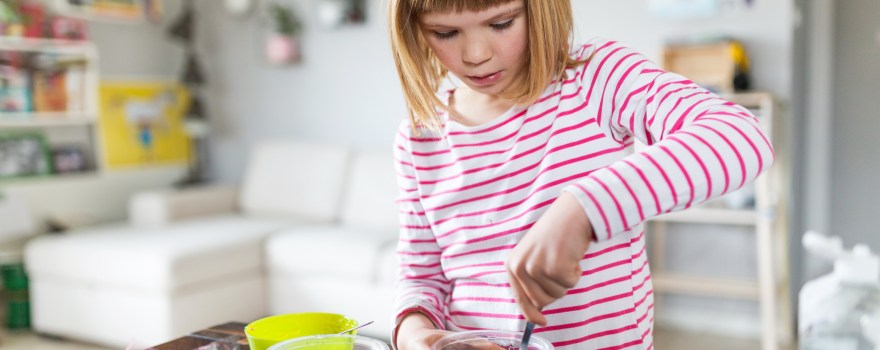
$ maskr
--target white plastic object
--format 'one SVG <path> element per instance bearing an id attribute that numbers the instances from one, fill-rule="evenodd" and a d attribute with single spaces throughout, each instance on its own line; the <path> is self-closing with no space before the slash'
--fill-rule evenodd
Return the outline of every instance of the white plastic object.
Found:
<path id="1" fill-rule="evenodd" d="M 827 237 L 814 232 L 807 232 L 803 237 L 802 242 L 807 251 L 811 254 L 833 262 L 834 266 L 833 272 L 807 282 L 801 290 L 799 296 L 799 334 L 801 350 L 833 349 L 838 350 L 880 350 L 880 310 L 880 258 L 865 245 L 857 244 L 850 250 L 844 249 L 839 237 Z"/>
<path id="2" fill-rule="evenodd" d="M 807 231 L 802 238 L 803 246 L 812 254 L 834 263 L 834 276 L 844 283 L 873 284 L 880 283 L 880 257 L 864 244 L 856 244 L 853 249 L 848 251 L 843 248 L 840 238 L 836 236 L 827 237 L 813 231 Z"/>
<path id="3" fill-rule="evenodd" d="M 833 261 L 843 254 L 843 249 L 841 240 L 838 236 L 828 237 L 814 231 L 807 231 L 802 238 L 802 243 L 808 252 L 814 255 L 829 261 Z"/>

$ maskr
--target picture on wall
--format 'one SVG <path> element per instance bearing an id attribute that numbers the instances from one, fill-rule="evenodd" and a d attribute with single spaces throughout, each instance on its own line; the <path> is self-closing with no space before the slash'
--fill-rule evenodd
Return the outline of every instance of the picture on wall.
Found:
<path id="1" fill-rule="evenodd" d="M 12 134 L 0 134 L 0 178 L 19 177 L 45 175 L 50 173 L 51 169 L 48 157 L 48 151 L 45 139 L 40 133 L 14 133 Z"/>
<path id="2" fill-rule="evenodd" d="M 190 153 L 190 142 L 184 129 L 183 118 L 191 100 L 186 88 L 175 82 L 165 82 L 147 81 L 137 82 L 103 81 L 100 86 L 99 101 L 100 106 L 101 142 L 105 157 L 106 166 L 109 170 L 161 164 L 186 164 Z"/>

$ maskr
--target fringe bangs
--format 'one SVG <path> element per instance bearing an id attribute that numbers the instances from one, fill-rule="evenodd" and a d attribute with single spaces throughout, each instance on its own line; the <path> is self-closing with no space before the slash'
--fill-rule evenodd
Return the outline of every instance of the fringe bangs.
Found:
<path id="1" fill-rule="evenodd" d="M 495 6 L 511 2 L 512 0 L 409 0 L 411 7 L 415 13 L 446 12 L 479 11 Z"/>

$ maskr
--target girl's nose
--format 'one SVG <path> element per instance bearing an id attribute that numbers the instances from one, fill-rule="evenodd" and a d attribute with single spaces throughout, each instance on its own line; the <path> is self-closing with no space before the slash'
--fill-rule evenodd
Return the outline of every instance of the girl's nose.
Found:
<path id="1" fill-rule="evenodd" d="M 474 38 L 466 41 L 464 49 L 462 53 L 462 59 L 467 63 L 477 65 L 489 60 L 492 56 L 492 51 L 489 43 L 480 38 Z"/>

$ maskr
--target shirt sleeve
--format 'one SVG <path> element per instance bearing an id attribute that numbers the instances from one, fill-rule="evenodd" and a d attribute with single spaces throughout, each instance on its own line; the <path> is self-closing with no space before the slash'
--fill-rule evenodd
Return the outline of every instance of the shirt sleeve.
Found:
<path id="1" fill-rule="evenodd" d="M 398 202 L 400 229 L 397 253 L 399 260 L 399 271 L 395 301 L 395 326 L 392 336 L 392 344 L 396 344 L 397 330 L 404 316 L 413 312 L 420 312 L 427 316 L 438 329 L 445 329 L 445 320 L 443 308 L 450 286 L 441 267 L 441 251 L 420 202 L 417 180 L 409 146 L 410 134 L 408 124 L 406 122 L 397 135 L 394 147 L 395 165 L 399 189 Z"/>
<path id="2" fill-rule="evenodd" d="M 575 196 L 583 207 L 593 227 L 596 240 L 608 239 L 660 214 L 688 208 L 740 188 L 769 168 L 774 159 L 773 149 L 766 135 L 760 128 L 757 118 L 746 109 L 723 99 L 680 75 L 664 71 L 642 55 L 616 42 L 593 44 L 591 59 L 580 69 L 581 96 L 592 104 L 598 104 L 597 122 L 607 136 L 622 144 L 636 139 L 649 146 L 589 175 L 564 189 Z"/>

